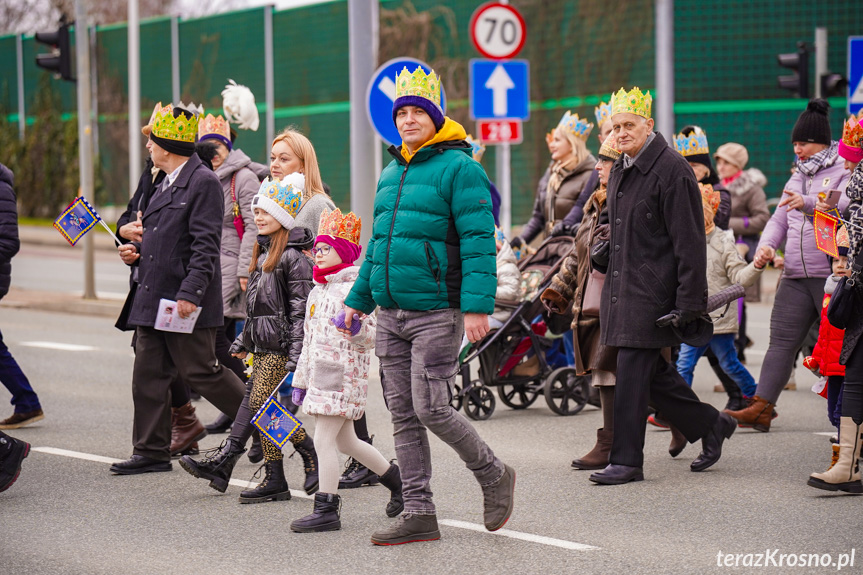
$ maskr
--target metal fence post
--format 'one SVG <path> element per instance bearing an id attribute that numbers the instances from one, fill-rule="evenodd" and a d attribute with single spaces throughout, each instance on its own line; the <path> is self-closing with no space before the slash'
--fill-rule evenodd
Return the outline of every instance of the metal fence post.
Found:
<path id="1" fill-rule="evenodd" d="M 653 106 L 656 128 L 666 139 L 670 144 L 674 133 L 675 120 L 674 115 L 674 42 L 673 38 L 674 30 L 674 0 L 657 0 L 655 16 L 656 43 L 655 60 L 656 88 L 656 99 Z"/>

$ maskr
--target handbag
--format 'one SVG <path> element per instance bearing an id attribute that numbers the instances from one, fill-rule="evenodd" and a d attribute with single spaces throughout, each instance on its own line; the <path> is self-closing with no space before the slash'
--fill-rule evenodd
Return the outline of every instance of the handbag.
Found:
<path id="1" fill-rule="evenodd" d="M 240 213 L 240 209 L 235 190 L 236 172 L 232 177 L 230 190 L 231 192 L 231 197 L 233 204 L 232 208 L 233 212 L 233 224 L 238 234 L 240 240 L 242 240 L 245 232 L 244 221 Z"/>
<path id="2" fill-rule="evenodd" d="M 588 276 L 582 300 L 581 310 L 581 314 L 587 317 L 599 317 L 600 311 L 601 296 L 606 275 L 592 268 L 592 265 Z"/>
<path id="3" fill-rule="evenodd" d="M 854 315 L 856 294 L 856 285 L 855 274 L 850 277 L 842 277 L 835 289 L 828 306 L 827 317 L 830 324 L 839 329 L 846 329 L 851 322 Z"/>

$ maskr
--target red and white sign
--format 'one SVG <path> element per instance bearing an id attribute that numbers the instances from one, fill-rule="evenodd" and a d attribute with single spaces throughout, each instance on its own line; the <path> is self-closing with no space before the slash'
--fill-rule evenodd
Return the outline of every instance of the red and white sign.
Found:
<path id="1" fill-rule="evenodd" d="M 522 120 L 478 120 L 477 125 L 480 139 L 483 144 L 492 145 L 508 143 L 511 144 L 520 144 L 523 140 Z"/>
<path id="2" fill-rule="evenodd" d="M 512 6 L 498 2 L 489 2 L 479 7 L 472 15 L 470 25 L 471 38 L 476 49 L 487 58 L 494 59 L 508 59 L 513 57 L 523 48 L 526 37 L 526 26 L 522 15 Z"/>

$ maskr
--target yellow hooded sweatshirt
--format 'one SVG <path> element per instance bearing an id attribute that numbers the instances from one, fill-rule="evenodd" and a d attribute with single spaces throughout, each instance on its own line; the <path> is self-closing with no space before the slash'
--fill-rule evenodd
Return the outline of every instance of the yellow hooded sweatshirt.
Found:
<path id="1" fill-rule="evenodd" d="M 445 116 L 445 121 L 442 127 L 435 135 L 416 150 L 416 152 L 411 153 L 404 144 L 400 146 L 400 152 L 407 163 L 409 163 L 415 154 L 420 150 L 438 143 L 448 141 L 466 140 L 467 134 L 463 126 L 457 122 Z"/>

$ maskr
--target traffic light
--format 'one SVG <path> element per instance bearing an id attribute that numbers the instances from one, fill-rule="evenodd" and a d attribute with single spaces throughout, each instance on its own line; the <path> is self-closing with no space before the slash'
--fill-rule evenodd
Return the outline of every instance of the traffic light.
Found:
<path id="1" fill-rule="evenodd" d="M 845 96 L 848 84 L 848 80 L 840 74 L 833 73 L 827 72 L 829 73 L 822 74 L 820 78 L 821 96 L 824 98 Z"/>
<path id="2" fill-rule="evenodd" d="M 36 65 L 51 72 L 57 77 L 74 82 L 75 80 L 72 74 L 71 62 L 72 56 L 69 37 L 69 28 L 70 24 L 63 23 L 58 30 L 50 32 L 40 32 L 35 34 L 35 40 L 39 43 L 45 44 L 53 48 L 50 53 L 37 54 L 36 59 Z"/>
<path id="3" fill-rule="evenodd" d="M 790 91 L 794 93 L 799 97 L 809 99 L 809 50 L 804 42 L 797 42 L 797 51 L 794 53 L 777 54 L 777 59 L 780 66 L 791 70 L 793 74 L 778 76 L 778 85 L 782 88 Z"/>

